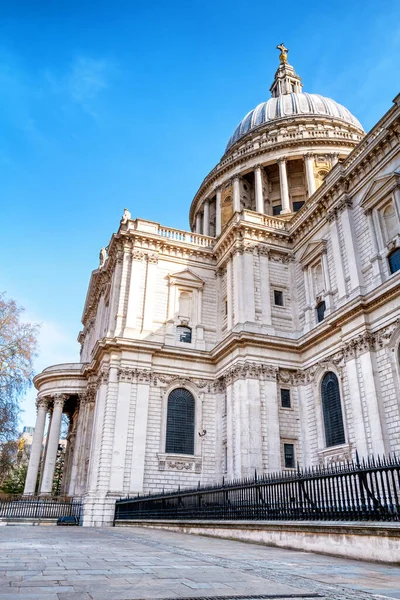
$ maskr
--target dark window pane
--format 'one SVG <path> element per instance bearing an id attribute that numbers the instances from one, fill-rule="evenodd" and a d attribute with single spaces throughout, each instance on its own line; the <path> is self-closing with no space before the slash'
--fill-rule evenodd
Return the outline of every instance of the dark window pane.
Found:
<path id="1" fill-rule="evenodd" d="M 195 412 L 195 401 L 193 395 L 187 390 L 183 388 L 179 388 L 172 391 L 168 398 L 167 420 L 166 443 L 166 453 L 189 454 L 194 454 L 194 434 Z"/>
<path id="2" fill-rule="evenodd" d="M 388 258 L 389 262 L 390 271 L 392 274 L 400 270 L 400 248 L 398 248 L 392 252 L 389 256 Z"/>
<path id="3" fill-rule="evenodd" d="M 284 454 L 285 468 L 293 468 L 295 467 L 294 446 L 293 444 L 284 444 Z"/>
<path id="4" fill-rule="evenodd" d="M 322 381 L 321 391 L 326 444 L 327 447 L 338 445 L 345 443 L 345 439 L 344 428 L 340 398 L 339 383 L 335 373 L 329 372 L 324 377 Z"/>
<path id="5" fill-rule="evenodd" d="M 192 332 L 191 328 L 184 326 L 177 326 L 177 337 L 178 341 L 182 342 L 191 343 L 192 336 Z"/>
<path id="6" fill-rule="evenodd" d="M 281 394 L 281 406 L 285 408 L 290 408 L 291 406 L 290 389 L 282 389 L 280 390 Z"/>
<path id="7" fill-rule="evenodd" d="M 293 202 L 293 211 L 296 212 L 304 205 L 304 201 Z"/>
<path id="8" fill-rule="evenodd" d="M 279 215 L 282 209 L 282 206 L 280 205 L 276 206 L 273 206 L 273 215 L 275 216 Z"/>
<path id="9" fill-rule="evenodd" d="M 326 307 L 325 301 L 323 301 L 319 303 L 316 308 L 317 314 L 317 321 L 320 322 L 324 320 L 324 318 Z"/>
<path id="10" fill-rule="evenodd" d="M 283 292 L 278 290 L 274 290 L 274 304 L 278 306 L 283 306 Z"/>

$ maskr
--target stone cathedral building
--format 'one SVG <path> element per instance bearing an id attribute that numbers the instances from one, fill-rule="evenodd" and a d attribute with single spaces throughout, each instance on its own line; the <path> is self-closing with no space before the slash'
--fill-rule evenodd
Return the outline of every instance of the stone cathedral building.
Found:
<path id="1" fill-rule="evenodd" d="M 181 231 L 123 213 L 119 228 L 100 254 L 100 265 L 91 275 L 82 321 L 80 362 L 50 366 L 35 378 L 38 411 L 25 492 L 33 495 L 41 464 L 38 494 L 50 494 L 62 414 L 67 412 L 70 422 L 62 493 L 85 498 L 84 524 L 110 523 L 118 496 L 189 486 L 266 472 L 340 461 L 351 457 L 400 451 L 400 97 L 367 135 L 358 120 L 344 107 L 331 99 L 303 91 L 303 83 L 287 59 L 288 49 L 280 45 L 280 63 L 270 90 L 271 98 L 248 113 L 235 130 L 218 165 L 205 177 L 190 206 L 190 231 Z M 46 418 L 50 422 L 46 447 L 41 457 Z"/>

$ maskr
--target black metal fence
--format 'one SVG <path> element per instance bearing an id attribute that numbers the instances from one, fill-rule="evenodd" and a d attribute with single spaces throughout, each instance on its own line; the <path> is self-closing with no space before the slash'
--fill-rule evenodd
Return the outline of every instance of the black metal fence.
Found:
<path id="1" fill-rule="evenodd" d="M 82 504 L 81 500 L 61 498 L 47 498 L 10 497 L 12 498 L 0 498 L 0 518 L 15 519 L 52 519 L 64 516 L 76 516 L 80 522 L 82 512 Z"/>
<path id="2" fill-rule="evenodd" d="M 115 520 L 190 519 L 205 520 L 288 520 L 383 521 L 400 521 L 400 460 L 395 456 L 361 460 L 323 468 L 319 467 L 259 476 L 249 479 L 228 482 L 213 486 L 182 490 L 139 497 L 119 499 L 116 503 Z"/>

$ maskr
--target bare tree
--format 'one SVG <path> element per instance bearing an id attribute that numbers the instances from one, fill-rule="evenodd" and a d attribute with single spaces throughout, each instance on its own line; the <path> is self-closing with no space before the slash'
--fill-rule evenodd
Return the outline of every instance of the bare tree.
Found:
<path id="1" fill-rule="evenodd" d="M 0 294 L 0 452 L 4 444 L 16 437 L 18 428 L 19 400 L 31 384 L 33 376 L 33 359 L 36 355 L 37 347 L 38 325 L 24 322 L 20 319 L 24 309 L 18 306 L 14 300 L 6 298 L 4 294 Z"/>

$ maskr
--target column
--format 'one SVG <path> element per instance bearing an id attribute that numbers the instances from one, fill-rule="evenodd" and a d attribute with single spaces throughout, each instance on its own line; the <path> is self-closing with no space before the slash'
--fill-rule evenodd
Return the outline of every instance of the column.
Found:
<path id="1" fill-rule="evenodd" d="M 233 260 L 234 259 L 230 258 L 227 263 L 227 271 L 226 275 L 227 279 L 226 283 L 227 291 L 227 303 L 228 307 L 227 324 L 228 330 L 231 330 L 233 326 L 233 273 L 232 275 L 233 267 Z"/>
<path id="2" fill-rule="evenodd" d="M 113 337 L 115 334 L 116 321 L 118 309 L 119 289 L 120 289 L 122 269 L 122 252 L 118 253 L 117 261 L 115 265 L 111 283 L 111 295 L 107 329 L 107 337 Z"/>
<path id="3" fill-rule="evenodd" d="M 281 199 L 282 207 L 281 214 L 287 214 L 291 212 L 289 195 L 287 175 L 286 162 L 287 162 L 286 158 L 282 158 L 278 160 L 280 180 L 280 187 Z"/>
<path id="4" fill-rule="evenodd" d="M 381 265 L 381 258 L 379 254 L 378 246 L 372 213 L 370 209 L 366 214 L 368 225 L 371 244 L 371 254 L 370 259 L 372 266 L 373 277 L 374 287 L 380 285 L 383 281 L 383 275 Z"/>
<path id="5" fill-rule="evenodd" d="M 331 162 L 333 168 L 338 162 L 339 160 L 339 155 L 337 153 L 333 153 L 331 156 Z"/>
<path id="6" fill-rule="evenodd" d="M 364 457 L 368 456 L 368 450 L 362 402 L 359 385 L 356 358 L 355 353 L 348 358 L 346 362 L 346 368 L 349 391 L 349 397 L 351 401 L 353 417 L 353 421 L 354 435 L 356 443 L 356 448 L 360 457 Z M 346 417 L 343 414 L 343 419 Z"/>
<path id="7" fill-rule="evenodd" d="M 244 323 L 243 306 L 243 279 L 242 264 L 243 266 L 242 257 L 242 253 L 237 251 L 232 260 L 233 282 L 234 314 L 233 324 Z"/>
<path id="8" fill-rule="evenodd" d="M 316 190 L 316 186 L 314 174 L 314 155 L 309 153 L 304 155 L 306 174 L 307 185 L 309 198 Z"/>
<path id="9" fill-rule="evenodd" d="M 330 230 L 330 236 L 332 245 L 332 249 L 335 267 L 337 287 L 338 291 L 338 295 L 339 301 L 346 296 L 346 287 L 344 275 L 344 270 L 342 261 L 341 248 L 339 240 L 338 228 L 337 224 L 336 215 L 331 215 L 329 224 Z"/>
<path id="10" fill-rule="evenodd" d="M 264 214 L 264 207 L 263 190 L 262 173 L 262 169 L 261 165 L 257 165 L 254 170 L 255 182 L 255 191 L 256 211 L 261 214 Z"/>
<path id="11" fill-rule="evenodd" d="M 153 327 L 154 308 L 157 279 L 157 275 L 158 253 L 147 255 L 147 267 L 145 293 L 144 312 L 142 331 L 152 331 Z"/>
<path id="12" fill-rule="evenodd" d="M 281 447 L 280 436 L 279 419 L 278 402 L 276 377 L 267 374 L 264 382 L 265 392 L 265 399 L 266 421 L 267 435 L 268 457 L 267 463 L 269 472 L 278 472 L 282 470 L 281 457 Z"/>
<path id="13" fill-rule="evenodd" d="M 356 244 L 356 237 L 353 222 L 351 205 L 346 205 L 344 209 L 341 213 L 341 224 L 343 229 L 344 249 L 348 258 L 348 268 L 350 280 L 349 285 L 350 289 L 348 290 L 351 292 L 356 290 L 359 294 L 362 283 L 362 279 L 361 270 L 359 262 L 359 253 Z"/>
<path id="14" fill-rule="evenodd" d="M 209 236 L 210 219 L 209 214 L 209 200 L 204 201 L 203 210 L 203 235 L 208 236 Z"/>
<path id="15" fill-rule="evenodd" d="M 127 450 L 128 429 L 129 423 L 131 396 L 131 388 L 132 386 L 131 377 L 122 376 L 118 374 L 118 396 L 116 405 L 112 454 L 110 481 L 110 491 L 123 494 L 125 467 L 125 462 Z"/>
<path id="16" fill-rule="evenodd" d="M 150 383 L 137 383 L 137 389 L 134 430 L 132 454 L 132 461 L 130 481 L 130 491 L 135 493 L 143 491 L 143 485 L 145 462 L 145 457 L 147 430 L 148 412 L 149 401 Z"/>
<path id="17" fill-rule="evenodd" d="M 132 253 L 130 267 L 130 278 L 128 296 L 127 314 L 126 315 L 125 329 L 131 329 L 135 330 L 139 328 L 137 324 L 139 307 L 141 303 L 143 292 L 143 285 L 144 269 L 145 265 L 144 260 L 144 255 L 143 251 L 133 248 Z"/>
<path id="18" fill-rule="evenodd" d="M 329 273 L 329 268 L 326 249 L 322 253 L 322 265 L 324 281 L 325 293 L 325 297 L 327 313 L 331 312 L 333 309 L 333 300 L 330 280 Z"/>
<path id="19" fill-rule="evenodd" d="M 386 447 L 384 426 L 385 422 L 384 407 L 380 405 L 379 390 L 375 376 L 377 368 L 374 364 L 375 358 L 373 350 L 368 351 L 363 353 L 359 357 L 360 371 L 362 375 L 364 386 L 364 392 L 365 404 L 368 415 L 368 419 L 370 427 L 370 435 L 372 452 L 375 456 L 384 454 L 390 449 Z"/>
<path id="20" fill-rule="evenodd" d="M 226 395 L 227 409 L 226 422 L 227 444 L 227 464 L 227 473 L 228 479 L 232 479 L 235 475 L 234 468 L 234 428 L 233 401 L 233 395 L 232 382 L 230 381 L 226 383 Z"/>
<path id="21" fill-rule="evenodd" d="M 198 212 L 196 216 L 195 232 L 198 234 L 201 234 L 201 214 Z"/>
<path id="22" fill-rule="evenodd" d="M 221 233 L 221 189 L 219 186 L 216 191 L 216 230 L 215 234 L 217 238 Z"/>
<path id="23" fill-rule="evenodd" d="M 305 316 L 305 322 L 304 331 L 307 332 L 311 329 L 311 313 L 312 309 L 311 302 L 311 296 L 310 283 L 311 279 L 310 274 L 310 267 L 306 265 L 303 269 L 306 305 L 304 310 Z"/>
<path id="24" fill-rule="evenodd" d="M 79 411 L 77 415 L 77 421 L 75 445 L 72 460 L 71 472 L 68 490 L 66 490 L 68 496 L 74 496 L 76 492 L 77 477 L 78 473 L 79 463 L 82 458 L 82 446 L 84 442 L 83 434 L 85 426 L 85 422 L 87 405 L 86 400 L 87 396 L 87 392 L 79 394 Z"/>
<path id="25" fill-rule="evenodd" d="M 45 399 L 37 399 L 37 417 L 33 437 L 29 462 L 25 484 L 24 493 L 26 495 L 35 494 L 41 455 L 46 417 L 48 406 L 48 401 Z"/>
<path id="26" fill-rule="evenodd" d="M 240 180 L 238 175 L 234 177 L 233 182 L 233 212 L 239 212 L 241 211 L 240 198 Z"/>
<path id="27" fill-rule="evenodd" d="M 129 245 L 125 243 L 123 248 L 122 265 L 121 279 L 119 289 L 119 295 L 117 307 L 116 321 L 115 332 L 114 336 L 122 336 L 123 332 L 123 326 L 124 320 L 126 321 L 125 309 L 126 305 L 126 295 L 128 288 L 129 270 L 131 259 L 131 250 Z"/>
<path id="28" fill-rule="evenodd" d="M 242 476 L 253 477 L 255 470 L 259 473 L 263 473 L 263 459 L 262 444 L 261 421 L 261 414 L 260 383 L 258 378 L 247 377 L 242 383 L 242 388 L 245 393 L 242 399 L 242 436 L 241 440 L 242 446 Z"/>
<path id="29" fill-rule="evenodd" d="M 48 446 L 44 466 L 43 478 L 41 484 L 40 495 L 51 495 L 55 466 L 59 441 L 62 415 L 64 403 L 67 398 L 67 395 L 57 394 L 54 397 L 54 401 L 53 412 L 48 435 Z"/>
<path id="30" fill-rule="evenodd" d="M 242 284 L 239 292 L 242 296 L 243 316 L 243 322 L 255 322 L 255 302 L 254 291 L 255 287 L 254 282 L 254 259 L 253 252 L 249 250 L 242 255 Z"/>
<path id="31" fill-rule="evenodd" d="M 269 260 L 268 249 L 260 253 L 259 259 L 261 295 L 262 313 L 262 324 L 268 326 L 272 326 L 271 301 L 270 276 L 269 269 Z"/>

